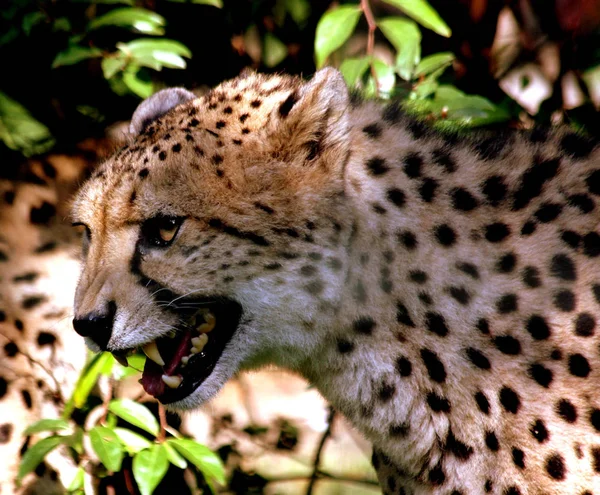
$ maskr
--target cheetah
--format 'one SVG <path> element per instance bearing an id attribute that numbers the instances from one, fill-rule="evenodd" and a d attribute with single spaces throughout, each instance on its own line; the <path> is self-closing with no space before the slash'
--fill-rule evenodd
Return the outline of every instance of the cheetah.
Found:
<path id="1" fill-rule="evenodd" d="M 209 400 L 238 371 L 274 364 L 301 374 L 373 444 L 373 462 L 384 494 L 590 495 L 600 493 L 600 368 L 598 319 L 600 308 L 600 146 L 597 141 L 565 129 L 472 134 L 440 132 L 405 114 L 397 103 L 364 100 L 350 93 L 338 71 L 326 67 L 307 82 L 291 76 L 247 74 L 222 84 L 200 98 L 181 88 L 162 90 L 137 107 L 130 126 L 131 141 L 101 166 L 81 188 L 73 204 L 73 223 L 85 226 L 84 262 L 75 297 L 73 326 L 93 351 L 110 351 L 124 364 L 130 352 L 140 347 L 148 355 L 141 382 L 145 390 L 174 410 L 192 409 Z"/>

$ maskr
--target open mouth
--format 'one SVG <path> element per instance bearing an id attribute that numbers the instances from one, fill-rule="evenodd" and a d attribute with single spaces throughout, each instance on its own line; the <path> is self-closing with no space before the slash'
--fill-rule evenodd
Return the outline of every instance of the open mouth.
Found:
<path id="1" fill-rule="evenodd" d="M 146 392 L 165 404 L 171 403 L 184 399 L 200 386 L 211 373 L 238 326 L 242 312 L 240 305 L 234 301 L 224 299 L 210 302 L 193 301 L 197 309 L 178 329 L 143 346 L 142 350 L 147 356 L 146 362 L 140 382 Z"/>

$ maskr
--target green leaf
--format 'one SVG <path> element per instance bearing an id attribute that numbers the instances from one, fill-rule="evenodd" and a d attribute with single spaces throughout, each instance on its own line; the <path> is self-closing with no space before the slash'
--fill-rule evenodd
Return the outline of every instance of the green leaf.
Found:
<path id="1" fill-rule="evenodd" d="M 222 0 L 167 0 L 174 3 L 188 3 L 206 5 L 213 6 L 217 8 L 222 8 L 223 6 Z"/>
<path id="2" fill-rule="evenodd" d="M 359 58 L 345 58 L 341 65 L 340 70 L 348 87 L 353 87 L 360 81 L 366 70 L 368 70 L 370 63 L 370 57 L 361 57 Z"/>
<path id="3" fill-rule="evenodd" d="M 287 46 L 272 34 L 268 33 L 264 37 L 263 52 L 263 59 L 266 66 L 271 68 L 276 66 L 286 58 L 288 51 Z"/>
<path id="4" fill-rule="evenodd" d="M 73 479 L 69 485 L 68 485 L 67 489 L 69 492 L 73 492 L 79 490 L 83 488 L 84 478 L 84 470 L 81 466 L 77 470 L 75 475 Z"/>
<path id="5" fill-rule="evenodd" d="M 397 7 L 407 15 L 425 27 L 445 37 L 451 37 L 451 30 L 435 10 L 429 4 L 426 0 L 383 0 L 385 3 Z"/>
<path id="6" fill-rule="evenodd" d="M 143 99 L 147 98 L 153 94 L 153 86 L 151 81 L 145 81 L 139 77 L 139 67 L 130 64 L 127 69 L 123 74 L 123 81 L 130 91 Z"/>
<path id="7" fill-rule="evenodd" d="M 134 0 L 71 0 L 72 3 L 84 3 L 105 4 L 123 4 L 132 5 L 134 4 Z"/>
<path id="8" fill-rule="evenodd" d="M 306 0 L 284 0 L 285 9 L 290 15 L 296 24 L 300 26 L 304 24 L 308 19 L 310 15 L 311 11 L 310 3 Z"/>
<path id="9" fill-rule="evenodd" d="M 117 43 L 117 48 L 128 57 L 134 59 L 137 64 L 157 70 L 161 70 L 162 67 L 175 68 L 185 68 L 186 63 L 183 57 L 191 58 L 191 51 L 184 45 L 174 40 L 162 39 L 139 39 L 126 43 Z"/>
<path id="10" fill-rule="evenodd" d="M 112 376 L 118 381 L 136 374 L 141 373 L 144 367 L 145 360 L 145 356 L 142 354 L 134 354 L 134 355 L 127 357 L 129 365 L 127 368 L 117 363 L 113 368 L 113 372 Z"/>
<path id="11" fill-rule="evenodd" d="M 109 404 L 109 410 L 122 419 L 156 436 L 159 432 L 159 426 L 156 419 L 146 407 L 129 399 L 118 399 L 116 400 L 112 400 Z"/>
<path id="12" fill-rule="evenodd" d="M 69 418 L 74 408 L 81 408 L 84 406 L 88 396 L 92 389 L 95 385 L 101 372 L 107 361 L 113 357 L 107 352 L 95 355 L 79 378 L 72 396 L 70 400 L 66 405 L 62 415 L 63 418 Z"/>
<path id="13" fill-rule="evenodd" d="M 127 63 L 125 58 L 121 53 L 116 56 L 106 57 L 102 60 L 101 64 L 103 72 L 105 79 L 110 79 L 120 72 L 126 67 Z"/>
<path id="14" fill-rule="evenodd" d="M 47 127 L 34 118 L 27 109 L 4 93 L 0 91 L 0 139 L 5 143 L 8 148 L 21 152 L 25 156 L 30 156 L 43 153 L 47 151 L 54 145 L 54 141 Z"/>
<path id="15" fill-rule="evenodd" d="M 44 431 L 50 431 L 54 432 L 62 430 L 68 430 L 70 427 L 69 423 L 63 419 L 42 419 L 30 425 L 23 431 L 23 436 L 30 435 Z"/>
<path id="16" fill-rule="evenodd" d="M 475 95 L 468 95 L 454 87 L 449 85 L 442 85 L 437 90 L 431 106 L 431 111 L 436 112 L 443 112 L 445 116 L 445 120 L 459 123 L 465 125 L 474 126 L 485 125 L 505 121 L 510 117 L 508 113 L 496 106 L 485 98 Z"/>
<path id="17" fill-rule="evenodd" d="M 171 463 L 181 469 L 187 469 L 187 463 L 185 459 L 171 446 L 166 442 L 162 444 L 164 447 L 168 458 Z"/>
<path id="18" fill-rule="evenodd" d="M 581 77 L 588 89 L 588 92 L 593 103 L 597 109 L 600 109 L 600 65 L 584 71 Z"/>
<path id="19" fill-rule="evenodd" d="M 70 32 L 72 31 L 72 27 L 70 22 L 68 18 L 64 17 L 60 17 L 56 19 L 55 19 L 53 23 L 53 32 Z"/>
<path id="20" fill-rule="evenodd" d="M 335 8 L 328 11 L 323 15 L 319 21 L 316 29 L 315 44 L 315 51 L 317 68 L 321 68 L 330 54 L 343 45 L 346 40 L 350 37 L 355 28 L 361 13 L 360 7 L 347 5 Z"/>
<path id="21" fill-rule="evenodd" d="M 24 33 L 29 36 L 34 26 L 45 20 L 47 16 L 43 12 L 39 11 L 34 11 L 24 15 L 22 21 L 22 28 Z"/>
<path id="22" fill-rule="evenodd" d="M 89 23 L 88 29 L 92 30 L 108 26 L 115 26 L 128 28 L 136 32 L 154 35 L 163 35 L 165 30 L 161 28 L 167 23 L 164 18 L 154 12 L 141 8 L 133 8 L 123 7 L 114 9 L 103 15 L 96 18 Z"/>
<path id="23" fill-rule="evenodd" d="M 152 443 L 141 435 L 132 431 L 129 429 L 119 427 L 115 427 L 113 430 L 121 442 L 125 447 L 129 454 L 133 454 L 150 447 Z"/>
<path id="24" fill-rule="evenodd" d="M 102 51 L 97 48 L 84 47 L 77 45 L 72 45 L 57 54 L 52 63 L 52 68 L 56 68 L 61 66 L 72 65 L 86 59 L 98 57 L 102 56 Z"/>
<path id="25" fill-rule="evenodd" d="M 220 484 L 225 485 L 225 474 L 223 465 L 219 457 L 208 448 L 190 439 L 180 438 L 178 439 L 170 439 L 166 442 L 171 445 L 190 462 L 198 468 L 208 480 L 214 479 Z"/>
<path id="26" fill-rule="evenodd" d="M 380 97 L 389 97 L 395 85 L 395 80 L 396 80 L 394 68 L 388 65 L 384 62 L 378 59 L 374 59 L 372 63 L 374 71 L 377 77 L 378 91 Z M 375 82 L 372 77 L 371 77 L 367 86 L 366 91 L 367 94 L 372 95 L 376 93 L 375 88 Z"/>
<path id="27" fill-rule="evenodd" d="M 151 448 L 142 451 L 136 454 L 133 460 L 133 474 L 139 489 L 142 495 L 151 495 L 162 479 L 168 470 L 169 462 L 166 451 L 162 444 L 154 444 Z"/>
<path id="28" fill-rule="evenodd" d="M 103 465 L 111 472 L 117 472 L 120 470 L 122 461 L 124 456 L 123 446 L 115 433 L 110 429 L 103 426 L 96 426 L 89 431 L 90 440 L 93 448 Z"/>
<path id="29" fill-rule="evenodd" d="M 397 51 L 396 62 L 396 69 L 398 73 L 403 79 L 408 81 L 412 79 L 415 68 L 420 60 L 421 48 L 421 34 L 417 25 L 409 19 L 397 17 L 389 17 L 377 22 L 378 26 L 386 37 Z"/>
<path id="30" fill-rule="evenodd" d="M 429 56 L 422 59 L 418 65 L 415 72 L 415 77 L 427 75 L 439 70 L 444 70 L 454 61 L 455 57 L 453 53 L 449 52 L 441 52 Z"/>
<path id="31" fill-rule="evenodd" d="M 35 469 L 45 457 L 50 452 L 59 445 L 63 443 L 65 437 L 59 436 L 52 436 L 43 439 L 31 446 L 25 453 L 22 458 L 17 476 L 17 481 L 20 482 L 24 476 Z"/>

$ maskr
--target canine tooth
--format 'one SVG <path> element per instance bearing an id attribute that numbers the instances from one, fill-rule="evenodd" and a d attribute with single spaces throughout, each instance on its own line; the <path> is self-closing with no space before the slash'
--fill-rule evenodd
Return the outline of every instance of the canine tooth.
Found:
<path id="1" fill-rule="evenodd" d="M 182 381 L 182 377 L 177 375 L 173 376 L 165 375 L 163 374 L 161 378 L 164 383 L 170 388 L 174 389 L 178 387 L 181 383 Z"/>
<path id="2" fill-rule="evenodd" d="M 121 354 L 113 354 L 113 356 L 118 363 L 125 367 L 128 367 L 128 362 L 127 357 Z"/>
<path id="3" fill-rule="evenodd" d="M 160 366 L 164 366 L 165 362 L 161 356 L 155 341 L 145 345 L 142 349 L 145 355 L 150 359 Z"/>
<path id="4" fill-rule="evenodd" d="M 195 348 L 196 352 L 197 353 L 203 350 L 208 341 L 208 337 L 206 334 L 202 334 L 198 337 L 195 337 L 191 339 L 192 347 L 192 353 Z"/>

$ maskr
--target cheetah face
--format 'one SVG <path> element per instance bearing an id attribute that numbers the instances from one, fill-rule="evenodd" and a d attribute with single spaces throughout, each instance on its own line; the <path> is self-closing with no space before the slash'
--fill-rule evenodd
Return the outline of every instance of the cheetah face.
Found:
<path id="1" fill-rule="evenodd" d="M 322 316 L 324 307 L 334 308 L 342 285 L 343 247 L 350 215 L 341 209 L 343 193 L 342 163 L 350 154 L 346 119 L 347 91 L 339 73 L 325 69 L 306 84 L 292 78 L 251 76 L 226 83 L 199 100 L 183 89 L 165 90 L 141 104 L 133 117 L 131 127 L 134 140 L 101 166 L 79 192 L 73 207 L 73 222 L 85 226 L 83 269 L 76 293 L 74 327 L 93 350 L 110 350 L 122 363 L 134 349 L 142 349 L 148 357 L 141 382 L 147 392 L 175 408 L 192 408 L 211 398 L 236 371 L 272 363 L 294 369 L 310 358 L 333 323 Z"/>

